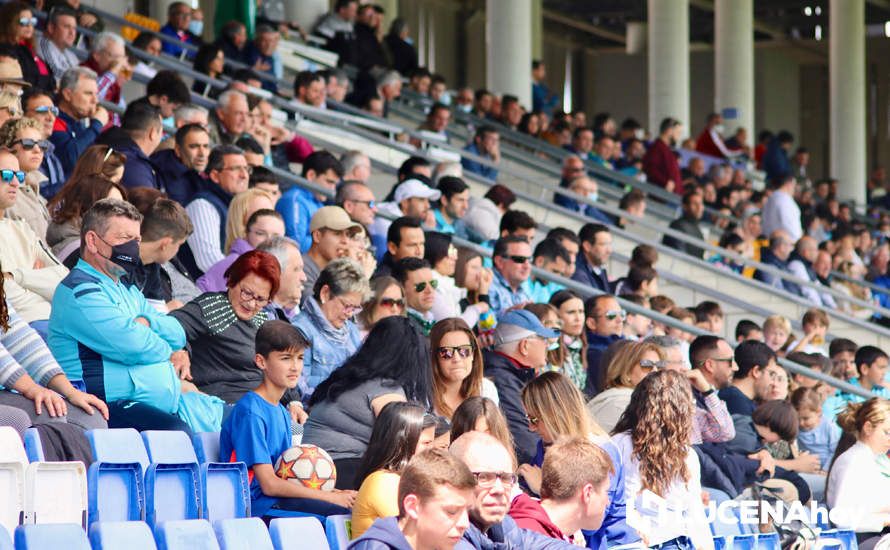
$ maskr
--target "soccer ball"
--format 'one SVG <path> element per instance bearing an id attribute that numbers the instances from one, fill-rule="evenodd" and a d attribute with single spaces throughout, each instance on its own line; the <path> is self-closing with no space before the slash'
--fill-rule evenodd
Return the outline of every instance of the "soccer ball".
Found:
<path id="1" fill-rule="evenodd" d="M 331 491 L 335 488 L 336 476 L 336 468 L 333 460 L 326 451 L 314 445 L 308 444 L 303 444 L 286 449 L 275 463 L 275 472 L 278 477 L 296 483 L 302 483 L 305 487 L 327 491 Z"/>

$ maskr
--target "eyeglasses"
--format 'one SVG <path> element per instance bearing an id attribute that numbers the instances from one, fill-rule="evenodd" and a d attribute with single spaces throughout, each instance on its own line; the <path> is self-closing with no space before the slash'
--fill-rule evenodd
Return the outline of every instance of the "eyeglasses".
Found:
<path id="1" fill-rule="evenodd" d="M 655 361 L 648 359 L 642 359 L 639 364 L 642 369 L 647 370 L 656 370 L 663 369 L 667 366 L 665 361 Z"/>
<path id="2" fill-rule="evenodd" d="M 526 419 L 528 424 L 532 425 L 536 425 L 538 424 L 540 420 L 538 417 L 526 415 Z"/>
<path id="3" fill-rule="evenodd" d="M 251 175 L 253 171 L 253 167 L 248 165 L 243 165 L 239 166 L 235 166 L 225 167 L 220 170 L 223 171 L 230 171 L 245 172 L 249 175 Z"/>
<path id="4" fill-rule="evenodd" d="M 710 358 L 712 361 L 721 362 L 731 363 L 735 360 L 734 359 L 733 357 L 726 358 L 712 357 Z"/>
<path id="5" fill-rule="evenodd" d="M 38 106 L 33 109 L 34 113 L 39 114 L 43 114 L 52 113 L 52 115 L 56 117 L 59 115 L 59 108 L 53 105 L 49 106 Z"/>
<path id="6" fill-rule="evenodd" d="M 389 308 L 397 307 L 402 310 L 405 306 L 405 302 L 404 299 L 384 298 L 380 300 L 380 305 Z"/>
<path id="7" fill-rule="evenodd" d="M 624 309 L 620 310 L 610 310 L 601 315 L 610 321 L 620 317 L 622 321 L 626 319 L 627 313 Z"/>
<path id="8" fill-rule="evenodd" d="M 433 289 L 437 289 L 438 285 L 438 280 L 435 279 L 428 282 L 423 282 L 417 283 L 413 286 L 416 293 L 424 292 L 428 284 Z"/>
<path id="9" fill-rule="evenodd" d="M 242 287 L 240 290 L 240 295 L 241 299 L 245 302 L 249 302 L 253 301 L 257 306 L 262 307 L 266 306 L 270 301 L 270 297 L 262 297 L 247 289 Z"/>
<path id="10" fill-rule="evenodd" d="M 513 255 L 503 255 L 502 257 L 511 261 L 518 264 L 524 264 L 530 261 L 531 257 L 527 256 Z"/>
<path id="11" fill-rule="evenodd" d="M 480 487 L 492 487 L 498 479 L 499 480 L 504 487 L 512 487 L 516 482 L 518 478 L 516 474 L 511 472 L 472 472 L 473 475 L 477 483 Z"/>
<path id="12" fill-rule="evenodd" d="M 12 145 L 20 144 L 24 150 L 32 150 L 35 146 L 40 148 L 44 153 L 48 148 L 50 143 L 46 140 L 36 140 L 29 138 L 22 138 L 24 139 L 15 140 Z"/>
<path id="13" fill-rule="evenodd" d="M 0 169 L 0 179 L 4 183 L 10 183 L 15 177 L 19 183 L 23 183 L 25 179 L 25 173 L 22 171 L 17 171 L 9 169 Z"/>
<path id="14" fill-rule="evenodd" d="M 340 303 L 343 308 L 346 315 L 350 317 L 356 315 L 362 311 L 362 305 L 355 305 L 347 303 L 346 301 L 339 297 L 334 298 Z"/>
<path id="15" fill-rule="evenodd" d="M 19 25 L 22 26 L 29 26 L 34 27 L 37 25 L 38 21 L 36 17 L 26 18 L 28 17 L 23 17 L 18 20 Z"/>
<path id="16" fill-rule="evenodd" d="M 375 200 L 373 200 L 363 201 L 364 200 L 347 199 L 351 202 L 362 204 L 366 204 L 370 209 L 374 209 L 378 206 Z"/>
<path id="17" fill-rule="evenodd" d="M 471 345 L 462 345 L 460 346 L 444 346 L 437 348 L 437 354 L 440 359 L 447 360 L 453 359 L 457 355 L 463 359 L 469 358 L 474 351 L 474 347 Z"/>

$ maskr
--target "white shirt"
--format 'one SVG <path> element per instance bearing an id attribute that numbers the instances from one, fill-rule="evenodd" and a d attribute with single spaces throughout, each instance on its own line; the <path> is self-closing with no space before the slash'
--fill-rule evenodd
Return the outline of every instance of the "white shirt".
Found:
<path id="1" fill-rule="evenodd" d="M 762 211 L 762 226 L 764 234 L 768 236 L 775 230 L 784 230 L 788 232 L 793 242 L 797 242 L 803 235 L 800 209 L 792 196 L 781 190 L 775 190 L 766 201 Z"/>
<path id="2" fill-rule="evenodd" d="M 633 443 L 629 431 L 612 436 L 613 442 L 619 450 L 624 468 L 628 524 L 634 523 L 634 517 L 639 517 L 642 512 L 646 519 L 651 521 L 644 533 L 650 546 L 666 542 L 681 536 L 688 536 L 696 550 L 707 550 L 715 547 L 701 498 L 700 467 L 698 458 L 691 446 L 687 447 L 686 465 L 691 479 L 686 483 L 677 478 L 672 481 L 666 495 L 657 495 L 664 499 L 668 512 L 655 515 L 655 509 L 647 506 L 646 498 L 642 496 L 643 491 L 639 468 L 639 461 L 633 451 Z"/>
<path id="3" fill-rule="evenodd" d="M 876 453 L 864 443 L 858 442 L 838 457 L 833 465 L 826 490 L 827 502 L 832 513 L 831 520 L 840 528 L 852 529 L 858 532 L 875 533 L 882 531 L 886 522 L 890 521 L 887 496 L 890 492 L 890 472 L 882 469 L 878 460 L 884 461 L 885 468 L 890 466 L 890 461 Z"/>

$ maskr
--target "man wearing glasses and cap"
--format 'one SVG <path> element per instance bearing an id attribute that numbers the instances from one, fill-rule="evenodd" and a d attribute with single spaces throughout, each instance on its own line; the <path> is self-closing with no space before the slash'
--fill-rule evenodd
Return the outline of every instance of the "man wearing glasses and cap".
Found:
<path id="1" fill-rule="evenodd" d="M 509 311 L 498 317 L 498 325 L 494 335 L 494 345 L 492 350 L 486 350 L 483 355 L 486 377 L 492 379 L 498 391 L 501 409 L 504 413 L 514 440 L 516 453 L 520 464 L 532 462 L 537 449 L 538 436 L 529 429 L 525 410 L 521 401 L 521 389 L 535 377 L 536 371 L 547 364 L 548 339 L 559 338 L 560 331 L 546 328 L 536 316 L 527 310 L 516 309 Z"/>

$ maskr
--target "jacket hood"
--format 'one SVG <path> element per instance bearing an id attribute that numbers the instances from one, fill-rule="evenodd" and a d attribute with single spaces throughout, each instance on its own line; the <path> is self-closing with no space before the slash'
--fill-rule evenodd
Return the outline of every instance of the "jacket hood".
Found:
<path id="1" fill-rule="evenodd" d="M 539 501 L 532 498 L 525 494 L 521 494 L 513 500 L 509 512 L 509 514 L 520 527 L 543 533 L 552 538 L 563 540 L 564 536 L 558 526 L 553 523 Z M 532 524 L 537 524 L 537 527 L 532 527 Z"/>
<path id="2" fill-rule="evenodd" d="M 393 550 L 412 550 L 411 546 L 400 531 L 396 517 L 387 517 L 375 521 L 372 525 L 360 538 L 360 540 L 374 540 L 386 544 Z"/>

